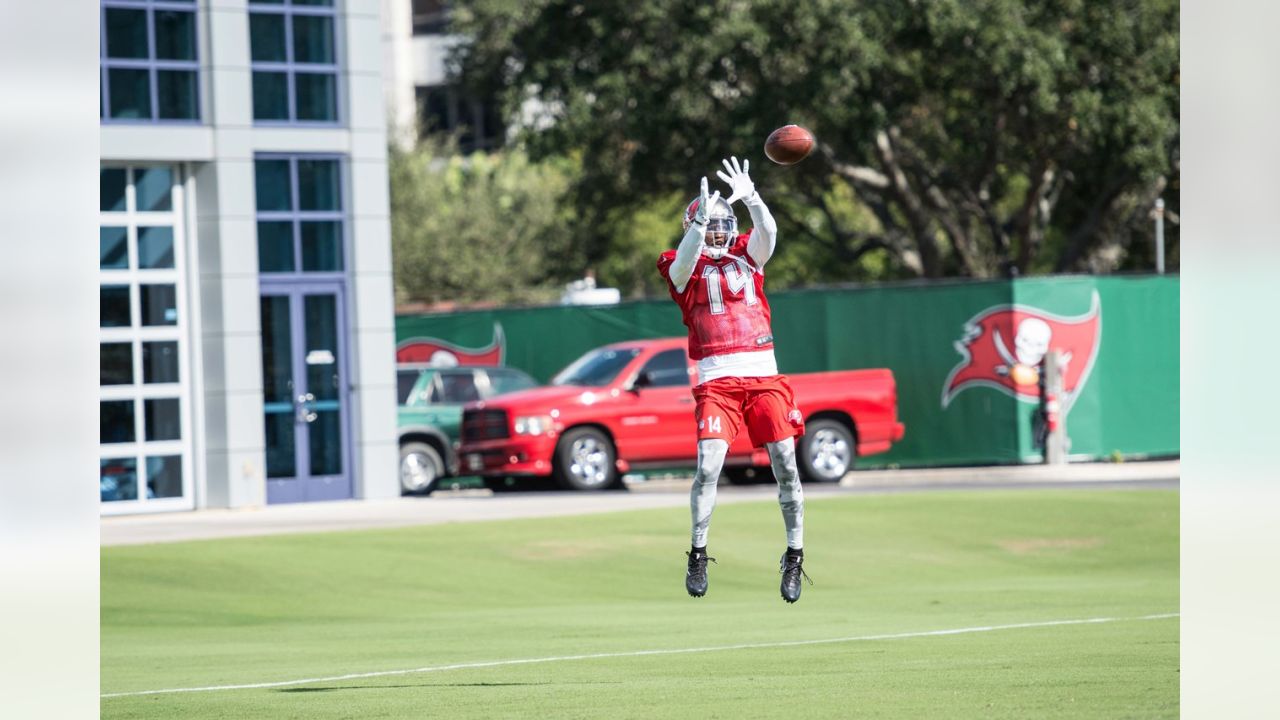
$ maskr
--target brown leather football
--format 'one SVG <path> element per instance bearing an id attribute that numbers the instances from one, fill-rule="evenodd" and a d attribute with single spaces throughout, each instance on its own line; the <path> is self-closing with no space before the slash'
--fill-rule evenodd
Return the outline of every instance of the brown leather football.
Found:
<path id="1" fill-rule="evenodd" d="M 779 128 L 771 133 L 766 140 L 764 147 L 764 151 L 767 157 L 774 162 L 781 165 L 792 165 L 802 160 L 811 153 L 815 145 L 814 135 L 806 129 L 797 125 L 791 124 Z"/>

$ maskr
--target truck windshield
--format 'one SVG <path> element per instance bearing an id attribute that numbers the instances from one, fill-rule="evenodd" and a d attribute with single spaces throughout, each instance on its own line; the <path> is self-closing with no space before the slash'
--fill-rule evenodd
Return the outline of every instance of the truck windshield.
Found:
<path id="1" fill-rule="evenodd" d="M 562 385 L 596 387 L 608 385 L 630 361 L 639 354 L 639 348 L 625 349 L 606 349 L 592 350 L 572 363 L 554 377 L 551 382 L 552 385 Z"/>

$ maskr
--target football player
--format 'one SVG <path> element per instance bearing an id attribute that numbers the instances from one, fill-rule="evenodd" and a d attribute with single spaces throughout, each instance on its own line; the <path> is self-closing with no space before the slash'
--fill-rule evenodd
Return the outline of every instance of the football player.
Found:
<path id="1" fill-rule="evenodd" d="M 693 390 L 697 428 L 697 467 L 691 490 L 692 548 L 687 554 L 686 591 L 699 598 L 707 591 L 708 533 L 715 502 L 717 484 L 728 448 L 744 426 L 754 447 L 766 446 L 778 488 L 787 546 L 781 560 L 781 595 L 789 604 L 799 600 L 803 570 L 803 495 L 795 454 L 795 438 L 803 434 L 803 420 L 786 377 L 777 372 L 763 268 L 776 247 L 776 224 L 749 175 L 749 161 L 733 158 L 722 161 L 726 171 L 716 173 L 731 189 L 728 199 L 709 193 L 707 179 L 702 177 L 699 196 L 688 205 L 683 217 L 684 235 L 677 248 L 663 253 L 657 263 L 688 328 L 688 352 L 697 365 L 698 380 Z M 746 206 L 754 225 L 750 234 L 739 234 L 732 204 L 740 199 Z"/>

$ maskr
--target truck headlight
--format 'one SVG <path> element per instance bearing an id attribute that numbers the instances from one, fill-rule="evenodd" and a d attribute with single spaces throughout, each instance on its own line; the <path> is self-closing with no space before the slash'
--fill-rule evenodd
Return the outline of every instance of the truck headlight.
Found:
<path id="1" fill-rule="evenodd" d="M 540 435 L 548 433 L 552 430 L 552 418 L 544 415 L 530 416 L 517 417 L 514 424 L 514 430 L 517 435 Z"/>

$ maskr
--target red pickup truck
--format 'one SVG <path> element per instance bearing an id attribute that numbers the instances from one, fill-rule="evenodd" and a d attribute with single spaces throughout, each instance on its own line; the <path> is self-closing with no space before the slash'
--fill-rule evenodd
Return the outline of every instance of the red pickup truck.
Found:
<path id="1" fill-rule="evenodd" d="M 579 490 L 599 490 L 619 485 L 622 474 L 639 469 L 693 466 L 697 457 L 691 379 L 697 375 L 688 357 L 686 337 L 621 342 L 591 350 L 559 373 L 548 386 L 520 391 L 466 406 L 463 415 L 459 453 L 461 472 L 490 478 L 554 476 L 562 487 Z M 903 436 L 904 426 L 898 421 L 896 385 L 890 369 L 870 369 L 789 375 L 798 406 L 805 418 L 806 433 L 799 441 L 798 464 L 806 480 L 836 482 L 853 466 L 855 456 L 883 452 Z M 767 451 L 752 448 L 744 429 L 731 447 L 724 470 L 731 481 L 745 481 L 758 473 L 771 478 Z"/>

